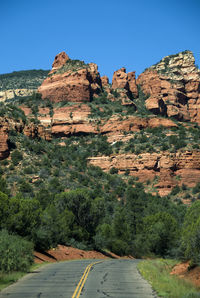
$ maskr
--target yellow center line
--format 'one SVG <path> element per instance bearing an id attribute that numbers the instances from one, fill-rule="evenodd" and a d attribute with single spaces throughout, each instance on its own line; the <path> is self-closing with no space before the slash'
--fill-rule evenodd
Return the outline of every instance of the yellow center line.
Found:
<path id="1" fill-rule="evenodd" d="M 72 298 L 76 298 L 74 297 L 78 298 L 80 295 L 83 287 L 87 279 L 88 275 L 90 271 L 93 266 L 94 265 L 102 262 L 104 261 L 97 261 L 99 262 L 95 262 L 88 265 L 85 270 L 78 284 L 72 297 Z"/>

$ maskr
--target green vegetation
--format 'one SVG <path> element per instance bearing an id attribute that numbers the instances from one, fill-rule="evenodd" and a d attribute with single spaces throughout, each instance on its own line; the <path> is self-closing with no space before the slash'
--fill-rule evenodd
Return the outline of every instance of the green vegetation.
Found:
<path id="1" fill-rule="evenodd" d="M 5 273 L 1 273 L 0 271 L 0 291 L 4 288 L 5 288 L 14 283 L 24 276 L 24 275 L 28 273 L 26 272 L 16 271 L 18 272 Z"/>
<path id="2" fill-rule="evenodd" d="M 134 102 L 133 101 L 133 105 L 123 106 L 122 105 L 121 100 L 117 91 L 113 92 L 114 93 L 116 97 L 116 101 L 112 101 L 107 97 L 107 93 L 105 91 L 98 95 L 100 96 L 95 98 L 87 105 L 89 105 L 91 109 L 91 113 L 88 117 L 95 119 L 95 118 L 99 119 L 103 119 L 101 120 L 104 121 L 108 119 L 113 115 L 117 115 L 121 117 L 126 117 L 127 115 L 131 115 L 135 113 L 136 109 Z"/>
<path id="3" fill-rule="evenodd" d="M 160 127 L 144 129 L 137 132 L 131 132 L 129 140 L 125 142 L 119 141 L 111 145 L 103 134 L 96 136 L 92 134 L 73 136 L 62 140 L 62 147 L 60 143 L 60 138 L 56 138 L 49 142 L 39 138 L 31 139 L 19 132 L 10 131 L 9 140 L 11 147 L 11 158 L 0 162 L 0 167 L 2 176 L 0 180 L 1 191 L 5 194 L 1 199 L 2 205 L 2 219 L 0 228 L 25 238 L 34 243 L 35 248 L 42 250 L 61 244 L 71 245 L 82 248 L 103 249 L 108 249 L 120 255 L 131 254 L 140 257 L 146 255 L 172 256 L 187 257 L 186 248 L 182 243 L 182 229 L 186 207 L 177 199 L 181 191 L 190 192 L 193 196 L 198 197 L 200 192 L 199 186 L 189 190 L 186 186 L 176 187 L 168 198 L 161 198 L 145 192 L 144 186 L 135 179 L 129 177 L 129 170 L 125 171 L 124 175 L 118 175 L 118 170 L 113 167 L 109 173 L 104 173 L 101 169 L 88 164 L 88 157 L 104 155 L 109 157 L 111 154 L 132 152 L 138 155 L 144 152 L 159 152 L 167 149 L 172 153 L 178 150 L 185 150 L 193 148 L 194 143 L 198 151 L 200 131 L 198 127 L 192 126 L 188 128 L 178 125 L 172 129 Z M 120 101 L 110 102 L 105 92 L 98 98 L 89 103 L 93 110 L 91 117 L 105 120 L 112 113 L 126 117 L 127 112 L 133 113 L 130 108 L 122 106 Z M 41 101 L 40 95 L 34 94 L 26 99 L 15 99 L 15 106 L 23 104 L 31 108 L 33 116 L 37 117 L 39 107 L 46 106 L 53 112 L 53 104 L 48 101 Z M 149 189 L 158 182 L 156 178 L 155 181 L 146 183 Z M 100 116 L 94 113 L 95 107 L 99 109 Z M 4 107 L 9 110 L 10 102 Z"/>
<path id="4" fill-rule="evenodd" d="M 44 263 L 40 264 L 35 264 L 31 265 L 28 271 L 27 272 L 21 271 L 15 271 L 7 273 L 4 273 L 0 272 L 0 292 L 3 289 L 16 282 L 21 278 L 28 273 L 34 272 L 37 268 L 44 265 Z"/>
<path id="5" fill-rule="evenodd" d="M 106 91 L 102 92 L 99 96 L 93 99 L 89 104 L 91 111 L 90 117 L 93 118 L 102 119 L 103 121 L 108 119 L 113 115 L 118 115 L 121 119 L 125 118 L 129 115 L 136 115 L 142 117 L 150 115 L 152 115 L 152 113 L 146 109 L 145 104 L 144 105 L 145 101 L 149 96 L 145 96 L 140 87 L 139 85 L 138 88 L 138 98 L 136 98 L 132 100 L 132 104 L 126 105 L 122 105 L 122 101 L 120 97 L 120 95 L 117 90 L 113 90 L 111 91 L 115 98 L 114 102 L 108 98 L 108 95 Z"/>
<path id="6" fill-rule="evenodd" d="M 173 267 L 177 262 L 176 260 L 162 259 L 158 259 L 154 260 L 146 260 L 139 263 L 138 266 L 139 270 L 143 277 L 149 281 L 153 288 L 157 293 L 161 297 L 173 297 L 180 298 L 199 297 L 199 293 L 198 289 L 194 287 L 191 283 L 185 281 L 173 275 L 169 275 Z"/>
<path id="7" fill-rule="evenodd" d="M 112 146 L 113 153 L 129 153 L 127 152 L 138 154 L 149 152 L 150 153 L 155 152 L 159 153 L 163 151 L 169 151 L 170 153 L 174 153 L 181 149 L 181 151 L 194 150 L 199 151 L 200 145 L 199 136 L 200 138 L 200 131 L 199 127 L 193 127 L 185 128 L 179 124 L 177 127 L 169 128 L 165 128 L 161 126 L 160 127 L 144 129 L 138 132 L 129 133 L 130 136 L 133 136 L 126 142 L 117 142 L 114 144 Z"/>
<path id="8" fill-rule="evenodd" d="M 186 258 L 191 260 L 191 264 L 199 264 L 200 262 L 200 215 L 199 217 L 200 211 L 200 203 L 198 200 L 196 203 L 195 201 L 187 211 L 184 219 L 182 236 L 181 241 L 181 248 L 183 251 Z"/>
<path id="9" fill-rule="evenodd" d="M 49 70 L 29 70 L 25 71 L 16 71 L 11 73 L 5 74 L 1 74 L 0 77 L 0 91 L 2 91 L 10 89 L 37 89 L 41 84 L 43 80 L 47 77 Z"/>
<path id="10" fill-rule="evenodd" d="M 25 124 L 26 121 L 26 117 L 23 111 L 18 107 L 14 104 L 12 103 L 6 104 L 2 102 L 0 102 L 0 117 L 7 117 L 11 119 L 17 120 L 17 121 L 21 119 Z"/>
<path id="11" fill-rule="evenodd" d="M 136 104 L 137 110 L 137 114 L 143 117 L 146 116 L 153 114 L 148 110 L 147 109 L 145 105 L 145 101 L 149 96 L 150 95 L 145 95 L 142 90 L 140 85 L 138 85 L 138 98 L 134 99 L 134 103 Z"/>
<path id="12" fill-rule="evenodd" d="M 12 248 L 16 249 L 16 261 L 21 260 L 19 252 L 21 243 L 27 249 L 25 253 L 27 257 L 25 264 L 19 268 L 15 268 L 11 261 L 10 270 L 28 270 L 31 263 L 30 254 L 30 249 L 44 250 L 55 247 L 59 244 L 68 245 L 84 249 L 110 250 L 122 256 L 130 254 L 138 257 L 149 256 L 176 257 L 184 259 L 190 258 L 193 265 L 199 263 L 199 213 L 194 211 L 200 209 L 197 203 L 189 208 L 181 203 L 182 193 L 190 197 L 191 201 L 200 199 L 200 184 L 191 189 L 185 185 L 176 186 L 168 197 L 161 198 L 157 195 L 155 186 L 159 178 L 143 183 L 138 182 L 137 177 L 130 177 L 128 168 L 119 176 L 117 168 L 112 167 L 108 173 L 103 172 L 100 168 L 92 166 L 88 161 L 89 157 L 104 156 L 111 159 L 113 154 L 134 153 L 139 160 L 142 154 L 147 153 L 169 151 L 169 155 L 179 151 L 200 149 L 200 127 L 188 123 L 187 128 L 177 123 L 177 127 L 169 128 L 162 127 L 143 129 L 129 133 L 125 132 L 121 141 L 109 143 L 106 135 L 100 135 L 75 133 L 69 137 L 53 138 L 50 142 L 37 137 L 33 139 L 26 136 L 19 130 L 10 130 L 9 135 L 10 158 L 0 162 L 0 229 L 5 236 L 13 244 Z M 114 90 L 115 102 L 110 101 L 105 91 L 88 104 L 91 109 L 90 120 L 101 126 L 113 115 L 117 115 L 121 121 L 131 115 L 142 117 L 152 117 L 144 107 L 144 102 L 146 98 L 139 88 L 139 97 L 129 106 L 123 106 L 118 92 Z M 53 104 L 48 100 L 41 100 L 41 96 L 36 93 L 26 98 L 17 98 L 11 103 L 1 104 L 1 115 L 27 124 L 31 122 L 38 123 L 39 108 L 46 107 L 48 112 L 52 117 L 54 108 L 74 104 L 65 102 Z M 82 63 L 69 61 L 65 66 L 76 71 L 79 67 L 83 67 Z M 20 107 L 22 105 L 29 108 L 33 111 L 28 120 Z M 1 259 L 4 263 L 1 270 L 8 271 L 5 266 L 6 255 Z M 73 112 L 69 116 L 73 120 Z"/>
<path id="13" fill-rule="evenodd" d="M 15 271 L 18 271 L 27 272 L 33 262 L 33 244 L 16 235 L 9 235 L 7 231 L 5 230 L 1 230 L 0 233 L 0 256 L 1 254 L 0 263 L 0 272 L 3 273 L 7 273 Z M 2 198 L 2 192 L 0 195 Z"/>

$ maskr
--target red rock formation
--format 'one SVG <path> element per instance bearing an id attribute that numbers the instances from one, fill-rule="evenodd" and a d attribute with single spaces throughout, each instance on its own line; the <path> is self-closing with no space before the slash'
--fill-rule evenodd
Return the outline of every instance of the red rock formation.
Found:
<path id="1" fill-rule="evenodd" d="M 174 178 L 178 175 L 180 178 L 179 184 L 185 183 L 183 184 L 193 187 L 199 181 L 200 177 L 200 152 L 197 151 L 193 152 L 183 152 L 179 151 L 175 153 L 164 152 L 160 153 L 141 153 L 139 156 L 134 154 L 123 154 L 117 155 L 96 157 L 92 157 L 88 159 L 92 165 L 101 167 L 105 171 L 109 171 L 113 167 L 117 168 L 122 175 L 127 169 L 130 171 L 130 175 L 138 177 L 141 182 L 149 180 L 153 180 L 157 175 L 158 181 L 155 186 L 156 186 L 161 196 L 169 194 L 174 186 L 179 182 Z"/>
<path id="2" fill-rule="evenodd" d="M 188 51 L 171 56 L 168 56 L 164 58 L 157 64 L 151 67 L 139 76 L 136 83 L 141 86 L 141 88 L 145 95 L 150 96 L 146 101 L 146 108 L 156 114 L 166 115 L 166 116 L 175 118 L 182 121 L 191 121 L 200 123 L 200 71 L 195 66 L 195 62 L 193 54 Z"/>
<path id="3" fill-rule="evenodd" d="M 127 74 L 127 78 L 129 89 L 129 90 L 133 95 L 135 99 L 138 95 L 138 89 L 136 83 L 135 72 L 130 72 Z"/>
<path id="4" fill-rule="evenodd" d="M 7 158 L 9 156 L 9 152 L 8 141 L 7 143 L 8 139 L 8 123 L 4 122 L 1 121 L 0 124 L 0 160 L 3 159 Z"/>
<path id="5" fill-rule="evenodd" d="M 55 57 L 54 61 L 52 65 L 52 71 L 54 71 L 58 69 L 64 65 L 69 59 L 68 55 L 64 52 L 60 52 L 62 53 L 57 54 Z"/>
<path id="6" fill-rule="evenodd" d="M 123 89 L 127 90 L 127 92 L 132 94 L 135 99 L 138 95 L 137 87 L 135 77 L 135 72 L 129 72 L 127 75 L 126 70 L 124 67 L 114 72 L 112 82 L 112 88 L 115 89 Z"/>
<path id="7" fill-rule="evenodd" d="M 42 125 L 38 125 L 31 123 L 32 124 L 25 125 L 23 129 L 23 133 L 28 137 L 35 138 L 37 137 L 42 138 L 48 141 L 50 141 L 52 138 L 52 134 L 51 129 L 48 128 Z"/>
<path id="8" fill-rule="evenodd" d="M 121 133 L 128 132 L 138 131 L 149 127 L 152 128 L 161 126 L 170 128 L 178 126 L 170 119 L 154 117 L 142 118 L 135 116 L 130 115 L 125 117 L 114 116 L 107 120 L 102 120 L 100 124 L 98 123 L 98 119 L 89 118 L 90 108 L 87 104 L 81 103 L 59 108 L 53 109 L 53 116 L 49 115 L 49 108 L 39 108 L 39 114 L 38 119 L 41 123 L 39 126 L 32 124 L 27 125 L 23 130 L 25 135 L 32 137 L 39 136 L 49 140 L 53 136 L 67 136 L 79 133 L 87 134 L 89 133 L 93 133 L 97 134 L 101 133 L 114 136 L 118 137 Z M 31 110 L 25 109 L 22 107 L 20 108 L 25 111 L 27 116 L 31 114 Z"/>
<path id="9" fill-rule="evenodd" d="M 114 116 L 100 126 L 99 127 L 101 133 L 112 134 L 116 134 L 116 132 L 124 132 L 139 131 L 148 127 L 152 128 L 161 126 L 166 127 L 176 127 L 175 123 L 169 119 L 157 118 L 156 117 L 152 118 L 142 118 L 134 116 L 130 116 L 124 119 L 119 117 Z"/>
<path id="10" fill-rule="evenodd" d="M 101 80 L 98 71 L 97 65 L 93 63 L 87 64 L 77 60 L 70 60 L 66 54 L 66 56 L 62 53 L 57 56 L 54 62 L 52 71 L 49 76 L 45 79 L 40 87 L 39 86 L 38 92 L 41 93 L 43 99 L 49 98 L 48 99 L 53 102 L 67 101 L 74 102 L 81 102 L 90 101 L 92 97 L 97 95 L 101 90 Z"/>
<path id="11" fill-rule="evenodd" d="M 102 86 L 104 87 L 108 85 L 109 84 L 109 80 L 107 76 L 102 76 L 101 78 Z"/>
<path id="12" fill-rule="evenodd" d="M 23 122 L 21 121 L 15 121 L 12 119 L 11 119 L 4 117 L 0 117 L 0 160 L 3 159 L 7 158 L 9 155 L 10 151 L 8 143 L 8 139 L 9 131 L 11 130 L 15 130 L 19 132 L 21 132 L 23 129 Z"/>

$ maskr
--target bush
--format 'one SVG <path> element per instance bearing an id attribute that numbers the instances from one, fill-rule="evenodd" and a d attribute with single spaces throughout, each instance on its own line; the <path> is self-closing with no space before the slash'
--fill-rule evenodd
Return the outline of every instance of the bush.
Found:
<path id="1" fill-rule="evenodd" d="M 114 167 L 113 166 L 110 170 L 110 174 L 117 174 L 118 173 L 118 169 Z"/>
<path id="2" fill-rule="evenodd" d="M 6 230 L 2 230 L 1 232 L 0 230 L 0 256 L 1 254 L 0 263 L 0 271 L 3 272 L 20 271 L 24 271 L 24 272 L 28 270 L 33 262 L 33 243 L 29 242 L 18 236 L 13 235 L 9 235 L 7 231 Z"/>
<path id="3" fill-rule="evenodd" d="M 16 150 L 12 153 L 11 158 L 12 161 L 15 166 L 23 159 L 23 156 L 21 152 L 17 150 Z"/>

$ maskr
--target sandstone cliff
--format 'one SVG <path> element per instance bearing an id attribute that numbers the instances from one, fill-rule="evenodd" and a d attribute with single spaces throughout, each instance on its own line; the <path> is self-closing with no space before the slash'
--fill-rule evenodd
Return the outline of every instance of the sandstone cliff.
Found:
<path id="1" fill-rule="evenodd" d="M 53 102 L 67 101 L 72 102 L 85 102 L 90 101 L 92 97 L 98 94 L 102 89 L 101 81 L 97 65 L 93 63 L 86 64 L 82 61 L 76 60 L 71 60 L 66 54 L 62 52 L 56 56 L 52 66 L 52 70 L 49 75 L 44 81 L 40 87 L 39 86 L 38 92 L 41 93 L 43 99 L 47 98 Z"/>

